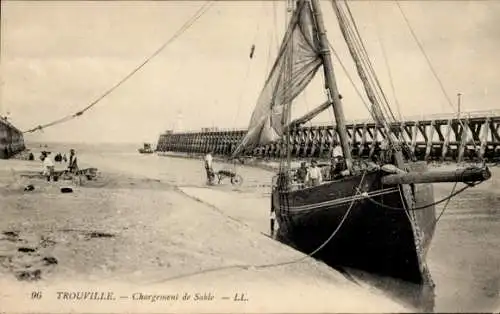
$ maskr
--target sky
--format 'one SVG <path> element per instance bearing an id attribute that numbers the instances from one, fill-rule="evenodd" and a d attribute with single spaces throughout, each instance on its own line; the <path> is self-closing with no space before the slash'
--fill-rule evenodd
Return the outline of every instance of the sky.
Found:
<path id="1" fill-rule="evenodd" d="M 216 1 L 197 22 L 121 86 L 78 119 L 25 136 L 27 141 L 96 142 L 155 142 L 159 134 L 168 129 L 189 130 L 215 126 L 222 128 L 245 128 L 274 59 L 285 28 L 285 1 Z M 17 1 L 2 1 L 0 72 L 1 76 L 0 113 L 9 114 L 11 121 L 22 131 L 76 112 L 89 104 L 128 74 L 168 40 L 204 3 L 195 1 L 113 2 L 46 1 L 25 2 Z M 500 46 L 500 1 L 429 1 L 399 1 L 401 6 L 451 101 L 447 100 L 423 55 L 408 29 L 395 1 L 351 1 L 351 7 L 371 60 L 394 110 L 406 117 L 455 112 L 457 92 L 463 93 L 462 111 L 500 110 L 500 61 L 497 56 Z M 348 71 L 347 76 L 335 57 L 333 61 L 340 92 L 343 96 L 345 116 L 348 120 L 366 118 L 368 113 L 348 78 L 352 77 L 357 87 L 361 87 L 329 1 L 321 1 L 329 39 Z M 297 117 L 325 101 L 320 70 L 312 83 L 296 100 L 292 116 Z M 314 122 L 332 121 L 333 115 L 330 109 L 316 118 Z M 254 57 L 249 59 L 251 45 L 255 45 Z M 395 92 L 391 88 L 390 72 Z"/>

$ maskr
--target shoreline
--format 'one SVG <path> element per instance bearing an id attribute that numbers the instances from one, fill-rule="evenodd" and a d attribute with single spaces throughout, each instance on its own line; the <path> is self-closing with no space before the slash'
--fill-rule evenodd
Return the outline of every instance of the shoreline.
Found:
<path id="1" fill-rule="evenodd" d="M 244 163 L 238 162 L 234 162 L 240 166 L 245 166 L 272 172 L 276 171 L 279 167 L 279 162 L 273 161 L 267 161 L 256 159 L 258 158 L 251 157 L 250 161 L 246 160 Z M 156 155 L 162 157 L 180 158 L 185 159 L 201 160 L 204 155 L 202 154 L 196 154 L 168 152 L 164 153 L 160 152 L 155 152 Z M 219 156 L 214 155 L 212 160 L 221 163 L 228 164 L 232 163 L 226 159 Z M 276 163 L 276 165 L 273 164 Z"/>
<path id="2" fill-rule="evenodd" d="M 279 161 L 273 160 L 264 160 L 254 157 L 250 157 L 248 162 L 246 159 L 244 163 L 235 163 L 240 166 L 247 166 L 252 168 L 275 172 L 279 170 Z M 459 163 L 453 162 L 442 162 L 435 161 L 427 163 L 429 170 L 436 170 L 450 167 L 459 168 L 465 167 L 472 164 L 479 164 L 472 162 L 463 162 Z M 199 160 L 203 158 L 204 154 L 197 154 L 169 152 L 155 152 L 156 156 L 165 157 Z M 225 158 L 218 156 L 213 156 L 213 160 L 220 163 L 227 164 L 231 163 Z M 304 158 L 299 161 L 292 159 L 292 164 L 299 166 L 300 161 L 310 160 L 315 158 Z M 500 163 L 496 162 L 497 163 L 487 163 L 487 167 L 500 167 Z M 329 160 L 324 158 L 322 159 L 316 158 L 317 162 L 329 162 Z M 417 161 L 422 163 L 425 161 Z"/>
<path id="3" fill-rule="evenodd" d="M 9 292 L 1 293 L 3 310 L 16 311 L 43 307 L 45 311 L 66 311 L 74 307 L 75 303 L 56 301 L 55 292 L 63 290 L 72 291 L 86 289 L 111 289 L 117 294 L 130 295 L 134 291 L 161 294 L 158 289 L 174 293 L 186 291 L 232 296 L 236 293 L 247 293 L 250 299 L 246 304 L 216 300 L 212 302 L 169 303 L 168 309 L 182 312 L 205 311 L 279 311 L 290 312 L 293 304 L 293 311 L 390 312 L 412 311 L 393 300 L 378 289 L 364 285 L 358 286 L 333 269 L 311 258 L 289 265 L 260 269 L 254 266 L 300 259 L 304 255 L 259 233 L 251 224 L 242 224 L 228 215 L 224 208 L 215 210 L 205 203 L 195 200 L 196 195 L 207 190 L 202 187 L 187 191 L 187 195 L 182 195 L 174 185 L 155 179 L 123 172 L 104 170 L 96 182 L 89 181 L 82 186 L 75 186 L 72 194 L 61 194 L 58 189 L 60 185 L 71 185 L 67 181 L 53 182 L 19 177 L 20 173 L 39 166 L 39 162 L 16 160 L 3 163 L 0 172 L 0 191 L 5 205 L 3 210 L 4 220 L 0 224 L 0 246 L 3 258 L 0 266 L 1 284 L 10 286 Z M 26 299 L 26 291 L 40 286 L 51 298 L 21 306 Z M 120 311 L 125 305 L 117 302 L 90 306 L 89 311 Z M 127 310 L 134 312 L 149 310 L 165 310 L 165 302 L 150 302 Z M 15 278 L 19 273 L 40 270 L 41 279 L 29 282 Z M 217 200 L 225 204 L 240 199 L 238 194 L 220 190 Z M 23 186 L 30 182 L 36 186 L 33 192 L 22 192 Z M 319 305 L 318 298 L 330 300 L 334 294 L 334 301 Z M 363 305 L 357 302 L 360 298 L 370 301 Z M 249 211 L 240 211 L 250 215 L 256 215 Z"/>

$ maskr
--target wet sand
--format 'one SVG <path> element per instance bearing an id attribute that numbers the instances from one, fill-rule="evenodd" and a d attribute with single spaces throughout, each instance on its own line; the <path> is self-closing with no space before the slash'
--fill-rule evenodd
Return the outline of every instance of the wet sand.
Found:
<path id="1" fill-rule="evenodd" d="M 491 168 L 493 178 L 486 182 L 464 192 L 451 200 L 445 212 L 438 223 L 433 242 L 428 255 L 428 261 L 431 271 L 436 283 L 436 292 L 439 301 L 436 305 L 437 311 L 484 312 L 500 311 L 500 168 Z M 434 185 L 436 200 L 446 197 L 452 190 L 453 184 Z M 439 214 L 445 204 L 441 204 L 435 208 Z"/>
<path id="2" fill-rule="evenodd" d="M 431 300 L 422 301 L 432 303 L 435 312 L 497 312 L 500 307 L 500 185 L 500 167 L 491 167 L 493 178 L 486 182 L 466 191 L 455 197 L 450 201 L 439 221 L 427 259 L 431 274 L 436 286 Z M 261 231 L 267 228 L 267 222 L 253 221 L 249 209 L 265 208 L 260 215 L 267 217 L 269 206 L 269 185 L 273 173 L 262 169 L 236 166 L 235 170 L 244 177 L 244 184 L 236 189 L 230 186 L 216 186 L 215 190 L 235 190 L 244 201 L 238 202 L 225 202 L 222 197 L 211 197 L 214 193 L 208 191 L 203 185 L 204 175 L 201 161 L 178 158 L 151 156 L 123 156 L 116 158 L 125 164 L 130 158 L 147 160 L 149 165 L 143 168 L 171 169 L 169 180 L 176 182 L 185 189 L 206 191 L 197 195 L 204 201 L 213 205 L 240 220 L 252 225 Z M 418 298 L 415 287 L 399 281 L 395 282 L 387 278 L 379 278 L 375 276 L 354 271 L 353 274 L 358 281 L 383 288 L 384 292 L 399 300 L 412 304 L 421 302 L 407 299 Z M 435 201 L 445 198 L 451 193 L 454 184 L 434 184 Z M 455 163 L 436 167 L 430 170 L 449 169 L 456 168 Z M 436 205 L 437 216 L 441 213 L 446 202 Z M 218 162 L 215 169 L 232 166 Z M 456 189 L 462 188 L 463 184 L 459 183 Z M 226 195 L 227 201 L 232 200 Z"/>
<path id="3" fill-rule="evenodd" d="M 500 167 L 491 167 L 492 179 L 462 193 L 451 199 L 445 208 L 446 201 L 436 206 L 436 215 L 441 215 L 427 259 L 436 286 L 431 293 L 423 292 L 421 287 L 388 278 L 384 278 L 354 270 L 347 270 L 357 282 L 363 282 L 380 288 L 392 297 L 425 311 L 448 312 L 491 312 L 500 310 Z M 234 201 L 228 196 L 211 197 L 219 192 L 190 187 L 185 191 L 196 191 L 198 197 L 224 211 L 239 220 L 247 223 L 257 230 L 264 231 L 268 226 L 255 220 L 248 214 L 251 208 L 260 207 L 269 208 L 269 197 L 264 192 L 259 199 L 257 191 L 250 192 L 244 188 L 238 189 L 247 191 L 238 195 L 242 201 L 237 206 L 245 210 L 234 209 Z M 451 194 L 454 184 L 434 184 L 435 201 L 439 201 Z M 456 168 L 456 164 L 431 165 L 431 172 Z M 455 191 L 465 185 L 459 182 Z M 276 163 L 267 164 L 276 167 Z"/>
<path id="4" fill-rule="evenodd" d="M 388 297 L 381 291 L 362 283 L 356 284 L 330 268 L 265 236 L 268 210 L 266 194 L 269 189 L 262 184 L 270 174 L 259 170 L 242 168 L 241 172 L 246 180 L 244 186 L 235 189 L 227 184 L 214 191 L 205 188 L 198 163 L 193 161 L 172 162 L 167 169 L 161 156 L 106 156 L 89 154 L 80 159 L 102 171 L 96 181 L 87 181 L 81 186 L 72 185 L 71 181 L 47 182 L 41 179 L 20 177 L 22 172 L 39 170 L 41 162 L 12 160 L 0 162 L 0 194 L 2 203 L 0 227 L 0 286 L 10 288 L 0 291 L 0 310 L 7 312 L 22 311 L 65 312 L 69 311 L 104 312 L 327 312 L 404 312 L 413 310 Z M 115 301 L 79 301 L 57 300 L 58 292 L 93 291 L 114 292 Z M 179 294 L 179 300 L 131 300 L 140 296 L 133 293 L 171 295 Z M 195 293 L 213 294 L 214 300 L 194 301 Z M 60 186 L 73 186 L 74 193 L 61 194 Z M 32 291 L 42 291 L 42 299 L 30 300 Z M 27 184 L 33 184 L 35 191 L 22 191 Z M 297 260 L 301 262 L 277 266 L 272 265 Z M 192 295 L 190 300 L 182 301 L 185 292 Z"/>

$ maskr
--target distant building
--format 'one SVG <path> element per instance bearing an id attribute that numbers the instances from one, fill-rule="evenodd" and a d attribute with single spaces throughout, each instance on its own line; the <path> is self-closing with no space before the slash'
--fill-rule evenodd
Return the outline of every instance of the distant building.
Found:
<path id="1" fill-rule="evenodd" d="M 11 157 L 19 152 L 23 151 L 25 148 L 23 133 L 18 129 L 10 123 L 6 117 L 0 117 L 0 159 L 6 159 Z"/>

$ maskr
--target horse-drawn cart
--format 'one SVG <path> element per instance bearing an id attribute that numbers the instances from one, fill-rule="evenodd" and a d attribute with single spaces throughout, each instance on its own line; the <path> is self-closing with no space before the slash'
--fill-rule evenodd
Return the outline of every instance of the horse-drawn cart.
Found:
<path id="1" fill-rule="evenodd" d="M 243 179 L 240 175 L 233 171 L 225 169 L 215 172 L 211 170 L 208 176 L 209 180 L 208 184 L 213 185 L 216 183 L 218 184 L 222 184 L 223 180 L 227 178 L 229 178 L 232 185 L 241 185 L 243 181 Z M 217 182 L 215 182 L 216 177 L 217 178 Z"/>

